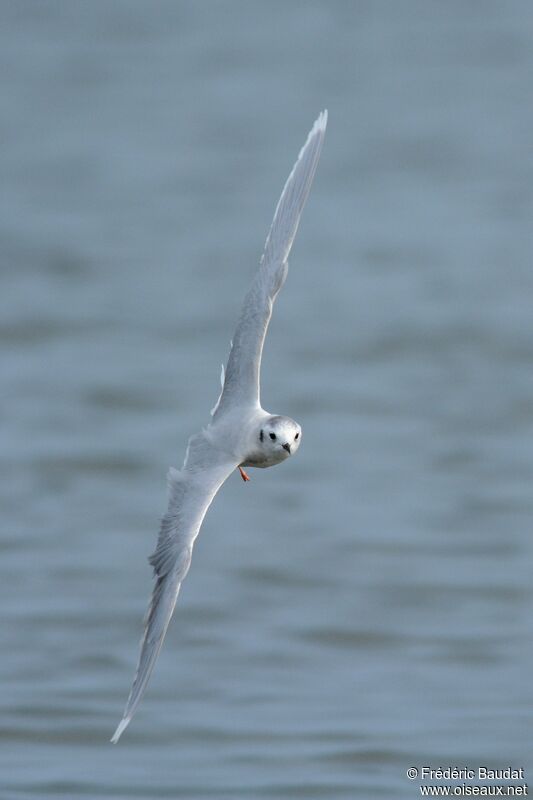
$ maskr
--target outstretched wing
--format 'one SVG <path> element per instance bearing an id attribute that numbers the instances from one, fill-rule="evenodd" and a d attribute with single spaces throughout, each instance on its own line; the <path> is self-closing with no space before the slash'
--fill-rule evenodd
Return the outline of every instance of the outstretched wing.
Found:
<path id="1" fill-rule="evenodd" d="M 313 126 L 283 189 L 265 245 L 259 268 L 251 287 L 246 295 L 233 339 L 222 393 L 214 410 L 215 418 L 233 406 L 258 406 L 260 390 L 260 369 L 262 350 L 275 299 L 285 280 L 288 268 L 287 261 L 305 203 L 309 193 L 320 155 L 327 123 L 327 110 L 319 115 Z"/>
<path id="2" fill-rule="evenodd" d="M 149 560 L 153 567 L 156 581 L 145 622 L 138 665 L 123 717 L 111 740 L 115 744 L 129 723 L 142 697 L 159 654 L 167 628 L 175 606 L 181 584 L 189 570 L 193 546 L 208 508 L 217 491 L 238 464 L 211 444 L 206 433 L 202 432 L 191 437 L 182 470 L 170 469 L 168 476 L 169 492 L 168 510 L 162 520 L 157 547 Z"/>

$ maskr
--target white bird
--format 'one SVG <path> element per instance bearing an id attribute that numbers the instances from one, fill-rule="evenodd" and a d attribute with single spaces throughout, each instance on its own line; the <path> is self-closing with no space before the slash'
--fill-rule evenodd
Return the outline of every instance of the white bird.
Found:
<path id="1" fill-rule="evenodd" d="M 122 719 L 111 740 L 115 744 L 133 717 L 145 690 L 157 659 L 183 581 L 189 569 L 193 546 L 208 508 L 220 487 L 237 467 L 244 481 L 249 479 L 243 468 L 247 466 L 264 468 L 280 463 L 296 452 L 301 442 L 301 426 L 289 417 L 270 414 L 262 409 L 260 402 L 260 369 L 262 350 L 275 299 L 285 281 L 288 269 L 287 261 L 317 166 L 326 130 L 327 110 L 317 118 L 286 182 L 277 206 L 257 273 L 245 298 L 232 343 L 226 371 L 222 370 L 222 390 L 208 426 L 190 438 L 182 470 L 170 469 L 168 475 L 169 498 L 167 511 L 162 520 L 157 546 L 149 560 L 154 569 L 155 585 L 146 618 L 137 669 Z"/>

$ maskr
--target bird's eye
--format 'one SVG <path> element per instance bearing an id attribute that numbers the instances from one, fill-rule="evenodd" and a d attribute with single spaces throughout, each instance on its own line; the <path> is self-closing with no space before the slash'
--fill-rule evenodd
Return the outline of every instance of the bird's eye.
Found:
<path id="1" fill-rule="evenodd" d="M 299 432 L 295 434 L 295 439 L 296 441 L 299 437 Z"/>
<path id="2" fill-rule="evenodd" d="M 274 441 L 277 438 L 275 433 L 270 433 L 269 436 L 270 434 L 270 439 Z"/>

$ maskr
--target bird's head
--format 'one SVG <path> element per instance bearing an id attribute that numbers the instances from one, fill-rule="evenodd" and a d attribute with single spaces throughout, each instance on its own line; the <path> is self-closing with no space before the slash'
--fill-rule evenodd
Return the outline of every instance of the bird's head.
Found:
<path id="1" fill-rule="evenodd" d="M 283 416 L 270 416 L 261 426 L 259 434 L 260 445 L 263 451 L 280 461 L 283 460 L 296 452 L 300 444 L 302 434 L 300 425 L 290 418 Z"/>

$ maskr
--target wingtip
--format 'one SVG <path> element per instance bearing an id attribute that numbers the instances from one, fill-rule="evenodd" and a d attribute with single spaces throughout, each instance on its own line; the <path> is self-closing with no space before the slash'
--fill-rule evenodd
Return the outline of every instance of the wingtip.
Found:
<path id="1" fill-rule="evenodd" d="M 297 164 L 313 139 L 319 135 L 322 139 L 326 129 L 328 118 L 328 112 L 325 108 L 317 117 L 308 135 L 305 143 L 299 153 L 297 161 L 285 185 L 286 186 L 289 182 L 293 174 Z"/>
<path id="2" fill-rule="evenodd" d="M 328 109 L 324 109 L 318 116 L 313 126 L 311 133 L 318 131 L 325 131 L 327 126 L 328 118 Z"/>
<path id="3" fill-rule="evenodd" d="M 116 744 L 119 740 L 122 734 L 130 722 L 130 718 L 126 717 L 121 720 L 118 726 L 110 741 L 111 743 Z"/>
<path id="4" fill-rule="evenodd" d="M 328 112 L 325 108 L 317 117 L 311 129 L 303 146 L 300 151 L 296 162 L 285 184 L 282 194 L 282 196 L 293 175 L 298 163 L 302 158 L 310 143 L 315 137 L 320 136 L 323 140 L 328 120 Z M 281 199 L 281 197 L 275 212 L 277 213 Z"/>

